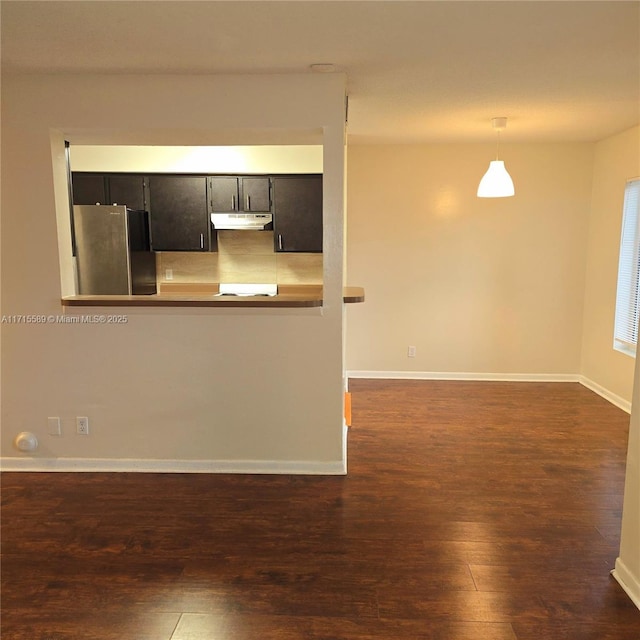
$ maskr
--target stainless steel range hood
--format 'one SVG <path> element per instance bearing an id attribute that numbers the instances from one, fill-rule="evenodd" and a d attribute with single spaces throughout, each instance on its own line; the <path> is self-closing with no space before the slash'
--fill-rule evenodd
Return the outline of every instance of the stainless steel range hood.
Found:
<path id="1" fill-rule="evenodd" d="M 263 230 L 272 223 L 272 213 L 210 213 L 212 226 L 217 230 Z"/>

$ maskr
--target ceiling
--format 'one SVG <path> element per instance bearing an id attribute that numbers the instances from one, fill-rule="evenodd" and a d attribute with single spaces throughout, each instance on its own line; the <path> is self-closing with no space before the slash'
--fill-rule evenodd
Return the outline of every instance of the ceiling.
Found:
<path id="1" fill-rule="evenodd" d="M 331 63 L 347 76 L 350 101 L 348 143 L 407 143 L 493 140 L 490 118 L 501 115 L 510 118 L 502 141 L 596 141 L 640 123 L 640 1 L 401 1 L 200 1 L 30 1 L 1 0 L 1 48 L 3 72 L 239 74 L 250 73 L 311 73 L 312 63 Z"/>

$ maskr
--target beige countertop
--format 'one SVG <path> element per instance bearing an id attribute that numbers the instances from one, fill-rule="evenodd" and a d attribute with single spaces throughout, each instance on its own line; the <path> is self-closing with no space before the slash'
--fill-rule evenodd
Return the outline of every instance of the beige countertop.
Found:
<path id="1" fill-rule="evenodd" d="M 218 284 L 208 283 L 161 283 L 159 293 L 151 295 L 84 295 L 70 296 L 62 298 L 62 305 L 78 307 L 87 306 L 144 307 L 250 307 L 281 308 L 319 307 L 323 305 L 322 285 L 279 285 L 277 296 L 215 296 L 218 292 Z M 344 287 L 343 303 L 357 303 L 364 302 L 364 289 L 360 287 Z"/>

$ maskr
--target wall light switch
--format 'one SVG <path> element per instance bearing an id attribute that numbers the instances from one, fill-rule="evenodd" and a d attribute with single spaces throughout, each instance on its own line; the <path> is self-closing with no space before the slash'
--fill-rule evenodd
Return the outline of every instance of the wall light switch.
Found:
<path id="1" fill-rule="evenodd" d="M 61 422 L 59 417 L 48 417 L 48 431 L 49 435 L 57 436 L 61 435 Z"/>

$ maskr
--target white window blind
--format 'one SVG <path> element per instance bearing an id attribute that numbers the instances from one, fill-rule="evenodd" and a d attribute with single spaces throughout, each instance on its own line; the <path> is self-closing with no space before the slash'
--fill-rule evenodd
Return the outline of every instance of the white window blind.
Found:
<path id="1" fill-rule="evenodd" d="M 640 177 L 627 182 L 624 200 L 618 275 L 614 335 L 614 348 L 635 357 L 638 334 L 638 326 L 640 299 Z"/>

